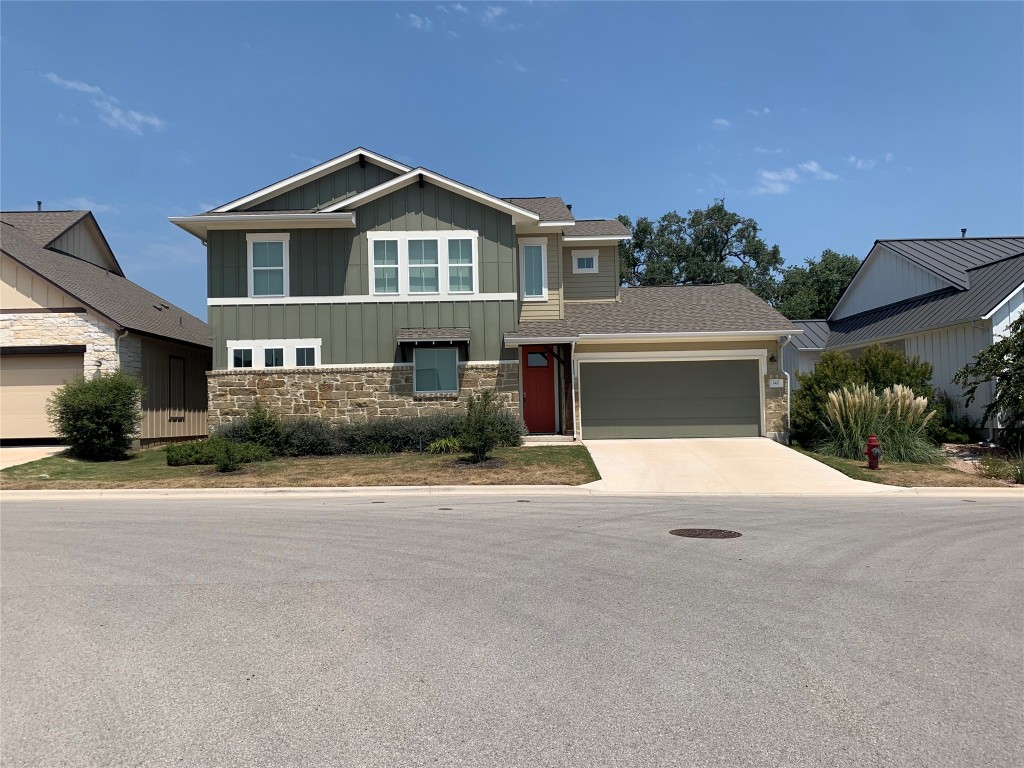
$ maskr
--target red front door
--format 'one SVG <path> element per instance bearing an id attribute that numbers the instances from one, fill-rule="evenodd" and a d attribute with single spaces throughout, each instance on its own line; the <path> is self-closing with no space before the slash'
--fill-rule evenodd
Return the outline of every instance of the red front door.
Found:
<path id="1" fill-rule="evenodd" d="M 529 432 L 535 434 L 554 433 L 556 429 L 555 396 L 555 369 L 556 361 L 550 349 L 546 347 L 523 347 L 521 351 L 522 357 L 521 365 L 523 386 L 523 413 L 525 422 Z"/>

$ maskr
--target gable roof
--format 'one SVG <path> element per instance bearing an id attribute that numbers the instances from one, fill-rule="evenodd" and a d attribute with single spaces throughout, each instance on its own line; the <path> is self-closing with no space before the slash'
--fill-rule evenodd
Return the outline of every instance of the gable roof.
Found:
<path id="1" fill-rule="evenodd" d="M 216 208 L 209 212 L 224 213 L 257 204 L 267 199 L 284 193 L 304 184 L 308 183 L 348 165 L 358 162 L 362 156 L 383 167 L 400 174 L 409 171 L 408 166 L 361 147 L 352 150 L 306 170 L 293 175 Z"/>
<path id="2" fill-rule="evenodd" d="M 27 234 L 39 245 L 45 248 L 49 247 L 70 229 L 82 222 L 87 222 L 98 236 L 115 267 L 117 272 L 123 276 L 124 272 L 91 211 L 87 210 L 68 210 L 66 211 L 16 211 L 0 212 L 0 219 L 18 228 Z"/>
<path id="3" fill-rule="evenodd" d="M 948 288 L 829 322 L 830 331 L 826 348 L 849 347 L 899 337 L 909 334 L 985 318 L 1014 291 L 1024 284 L 1024 253 L 1012 257 L 988 263 L 966 270 L 969 288 L 963 290 Z"/>
<path id="4" fill-rule="evenodd" d="M 505 334 L 506 341 L 516 342 L 539 338 L 554 339 L 576 339 L 586 336 L 700 335 L 725 336 L 732 334 L 773 336 L 799 332 L 792 323 L 741 284 L 719 284 L 715 285 L 698 285 L 622 288 L 619 302 L 571 302 L 565 304 L 563 320 L 521 322 L 518 331 Z"/>
<path id="5" fill-rule="evenodd" d="M 144 334 L 210 348 L 210 330 L 207 324 L 180 308 L 123 277 L 84 260 L 43 248 L 31 237 L 21 229 L 3 221 L 0 225 L 0 248 L 2 252 L 70 295 L 86 307 L 105 317 L 121 328 Z"/>
<path id="6" fill-rule="evenodd" d="M 1024 253 L 1024 237 L 1004 237 L 998 238 L 897 239 L 876 241 L 876 245 L 880 244 L 895 253 L 948 281 L 957 287 L 967 289 L 970 284 L 968 271 L 980 266 Z"/>
<path id="7" fill-rule="evenodd" d="M 792 338 L 791 345 L 801 350 L 816 350 L 825 349 L 830 333 L 829 323 L 825 320 L 793 320 L 792 324 L 804 332 Z"/>
<path id="8" fill-rule="evenodd" d="M 575 220 L 571 211 L 561 197 L 505 197 L 504 200 L 514 205 L 538 214 L 541 222 L 571 222 Z"/>

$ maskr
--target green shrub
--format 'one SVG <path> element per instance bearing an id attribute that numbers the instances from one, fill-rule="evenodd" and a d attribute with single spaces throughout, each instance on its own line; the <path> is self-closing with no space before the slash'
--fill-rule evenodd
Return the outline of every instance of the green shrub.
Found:
<path id="1" fill-rule="evenodd" d="M 233 443 L 229 441 L 225 441 L 216 458 L 216 468 L 218 472 L 230 472 L 237 471 L 241 466 L 241 451 L 240 446 L 245 444 Z"/>
<path id="2" fill-rule="evenodd" d="M 330 424 L 322 419 L 316 418 L 304 417 L 284 422 L 284 435 L 283 439 L 284 453 L 289 456 L 325 456 L 334 455 L 340 452 L 336 433 Z"/>
<path id="3" fill-rule="evenodd" d="M 950 443 L 964 444 L 970 441 L 969 431 L 974 425 L 970 417 L 965 414 L 959 400 L 945 391 L 939 391 L 932 402 L 936 415 L 928 424 L 928 436 L 935 444 Z"/>
<path id="4" fill-rule="evenodd" d="M 826 439 L 819 444 L 820 452 L 843 458 L 861 459 L 869 436 L 873 434 L 879 438 L 885 459 L 896 462 L 941 463 L 944 457 L 927 438 L 927 425 L 935 416 L 935 411 L 929 411 L 927 398 L 917 396 L 907 387 L 896 385 L 877 393 L 866 384 L 840 390 L 829 394 L 825 420 Z"/>
<path id="5" fill-rule="evenodd" d="M 218 464 L 223 456 L 230 450 L 232 456 L 242 463 L 269 461 L 275 457 L 267 448 L 251 443 L 237 443 L 217 436 L 204 440 L 173 443 L 166 447 L 167 462 L 168 466 L 211 465 Z"/>
<path id="6" fill-rule="evenodd" d="M 434 440 L 427 445 L 427 452 L 433 454 L 455 454 L 462 450 L 459 440 L 455 437 L 443 437 Z"/>
<path id="7" fill-rule="evenodd" d="M 144 391 L 139 379 L 121 371 L 99 374 L 91 379 L 77 378 L 58 388 L 47 404 L 46 408 L 49 419 L 59 437 L 70 446 L 70 454 L 78 458 L 95 461 L 104 461 L 124 458 L 131 451 L 133 439 L 138 435 L 141 424 L 141 401 Z"/>
<path id="8" fill-rule="evenodd" d="M 475 462 L 484 461 L 490 452 L 500 444 L 499 414 L 501 410 L 497 392 L 491 388 L 471 395 L 466 404 L 466 417 L 458 439 L 463 450 L 467 451 Z"/>
<path id="9" fill-rule="evenodd" d="M 978 463 L 978 473 L 986 477 L 1017 483 L 1024 484 L 1024 454 L 1013 457 L 1006 458 L 990 453 L 982 457 Z"/>
<path id="10" fill-rule="evenodd" d="M 792 440 L 811 449 L 828 437 L 825 422 L 829 393 L 866 384 L 874 392 L 878 393 L 897 384 L 908 387 L 917 395 L 930 399 L 935 395 L 931 384 L 932 366 L 916 357 L 908 359 L 899 350 L 875 344 L 863 350 L 856 358 L 844 351 L 825 351 L 812 373 L 797 375 L 799 386 L 793 393 L 791 404 L 790 431 Z"/>
<path id="11" fill-rule="evenodd" d="M 285 427 L 280 417 L 268 409 L 261 401 L 257 401 L 248 411 L 246 416 L 234 419 L 226 424 L 219 426 L 215 431 L 215 435 L 235 443 L 253 443 L 265 447 L 275 456 L 283 455 L 285 448 Z"/>

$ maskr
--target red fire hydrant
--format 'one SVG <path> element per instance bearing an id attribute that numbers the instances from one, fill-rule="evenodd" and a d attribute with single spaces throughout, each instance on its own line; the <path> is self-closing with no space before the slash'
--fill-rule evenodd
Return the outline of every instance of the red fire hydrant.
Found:
<path id="1" fill-rule="evenodd" d="M 879 463 L 883 452 L 878 439 L 875 435 L 870 435 L 867 442 L 867 449 L 864 453 L 868 458 L 868 468 L 872 470 L 876 470 L 880 469 Z"/>

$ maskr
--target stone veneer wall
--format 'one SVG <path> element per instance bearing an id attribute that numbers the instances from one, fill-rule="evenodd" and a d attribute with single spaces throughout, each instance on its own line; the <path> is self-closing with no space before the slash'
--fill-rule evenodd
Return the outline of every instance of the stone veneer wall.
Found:
<path id="1" fill-rule="evenodd" d="M 13 313 L 0 315 L 0 345 L 7 347 L 19 346 L 85 345 L 83 375 L 91 375 L 97 371 L 112 371 L 118 368 L 116 348 L 116 332 L 114 328 L 89 314 L 81 312 L 40 312 L 36 313 Z"/>
<path id="2" fill-rule="evenodd" d="M 459 364 L 459 395 L 413 395 L 413 364 L 355 366 L 340 368 L 241 369 L 211 371 L 207 373 L 209 400 L 208 422 L 210 429 L 244 415 L 257 400 L 281 416 L 316 416 L 335 422 L 365 421 L 377 417 L 423 415 L 432 410 L 457 407 L 473 393 L 492 388 L 502 394 L 507 408 L 519 409 L 519 362 L 485 363 L 470 363 Z"/>

